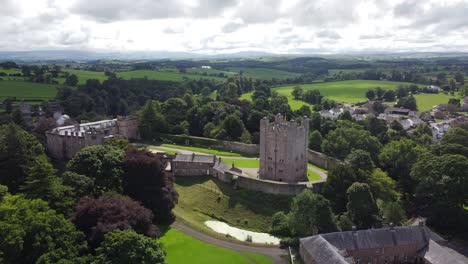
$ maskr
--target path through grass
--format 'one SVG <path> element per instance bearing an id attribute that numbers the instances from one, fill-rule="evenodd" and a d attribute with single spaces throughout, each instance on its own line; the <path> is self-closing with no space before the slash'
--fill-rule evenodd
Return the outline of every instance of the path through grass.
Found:
<path id="1" fill-rule="evenodd" d="M 221 150 L 213 149 L 198 147 L 186 146 L 174 144 L 161 144 L 161 146 L 171 148 L 184 150 L 209 154 L 221 156 L 240 157 L 243 155 L 239 153 L 238 153 Z"/>

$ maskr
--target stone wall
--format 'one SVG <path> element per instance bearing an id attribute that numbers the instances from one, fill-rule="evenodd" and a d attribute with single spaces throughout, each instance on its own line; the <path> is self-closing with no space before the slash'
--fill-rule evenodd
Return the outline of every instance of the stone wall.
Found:
<path id="1" fill-rule="evenodd" d="M 50 132 L 46 132 L 46 147 L 48 152 L 50 156 L 56 159 L 72 159 L 76 153 L 77 153 L 83 148 L 87 146 L 99 145 L 104 143 L 104 135 L 97 133 L 98 134 L 78 133 L 80 134 L 74 133 L 65 135 L 61 135 L 56 133 Z"/>
<path id="2" fill-rule="evenodd" d="M 176 176 L 199 176 L 206 175 L 210 172 L 209 171 L 213 166 L 213 164 L 207 163 L 190 162 L 176 161 L 172 160 L 172 169 L 175 177 Z"/>
<path id="3" fill-rule="evenodd" d="M 329 170 L 341 163 L 342 163 L 342 161 L 326 155 L 322 153 L 314 151 L 309 149 L 308 152 L 308 161 L 318 166 L 327 170 Z"/>
<path id="4" fill-rule="evenodd" d="M 215 169 L 216 168 L 210 168 L 209 170 L 209 174 L 214 177 L 221 181 L 229 183 L 231 183 L 233 179 L 234 175 L 228 172 L 223 171 Z"/>
<path id="5" fill-rule="evenodd" d="M 250 190 L 259 191 L 266 193 L 272 194 L 287 195 L 296 195 L 306 189 L 310 189 L 315 190 L 320 188 L 319 184 L 313 184 L 305 182 L 301 183 L 292 183 L 278 182 L 247 177 L 248 176 L 238 176 L 236 184 L 237 187 Z"/>
<path id="6" fill-rule="evenodd" d="M 223 141 L 221 146 L 215 146 L 215 148 L 219 148 L 228 151 L 238 152 L 244 154 L 253 155 L 257 155 L 259 152 L 259 145 L 255 144 L 247 144 L 239 142 L 227 141 Z"/>

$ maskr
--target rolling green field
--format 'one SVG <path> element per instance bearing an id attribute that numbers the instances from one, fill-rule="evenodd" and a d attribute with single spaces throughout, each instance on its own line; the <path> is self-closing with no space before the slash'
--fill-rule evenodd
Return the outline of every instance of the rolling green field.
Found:
<path id="1" fill-rule="evenodd" d="M 188 69 L 187 68 L 187 73 L 194 74 L 202 75 L 206 73 L 207 74 L 218 74 L 222 73 L 226 76 L 231 76 L 236 74 L 236 72 L 227 71 L 212 69 L 193 68 L 192 68 Z"/>
<path id="2" fill-rule="evenodd" d="M 278 211 L 283 211 L 288 212 L 292 196 L 273 195 L 241 189 L 234 189 L 230 184 L 222 182 L 210 176 L 203 176 L 194 178 L 186 177 L 178 177 L 175 184 L 177 192 L 179 193 L 179 201 L 174 211 L 178 219 L 203 232 L 213 233 L 213 231 L 204 225 L 205 221 L 214 219 L 228 223 L 229 225 L 255 231 L 267 232 L 271 224 L 271 216 Z"/>
<path id="3" fill-rule="evenodd" d="M 102 82 L 102 81 L 107 80 L 107 78 L 109 77 L 105 76 L 104 72 L 91 71 L 83 70 L 65 69 L 62 71 L 72 74 L 76 75 L 78 78 L 78 84 L 85 84 L 88 79 L 96 79 Z M 63 83 L 64 79 L 62 78 L 63 80 L 59 83 Z"/>
<path id="4" fill-rule="evenodd" d="M 21 75 L 22 71 L 21 69 L 11 68 L 13 69 L 8 69 L 0 68 L 0 72 L 3 72 L 7 74 L 15 74 L 20 73 Z"/>
<path id="5" fill-rule="evenodd" d="M 158 240 L 163 243 L 163 247 L 167 254 L 166 259 L 167 264 L 183 264 L 187 263 L 200 264 L 209 263 L 244 264 L 270 264 L 274 262 L 266 256 L 255 254 L 238 252 L 206 243 L 187 235 L 176 229 L 171 228 Z"/>
<path id="6" fill-rule="evenodd" d="M 338 102 L 357 103 L 366 101 L 365 92 L 369 89 L 379 87 L 383 89 L 396 89 L 400 85 L 408 85 L 411 83 L 385 81 L 365 80 L 351 80 L 349 81 L 327 82 L 310 84 L 300 85 L 304 90 L 311 90 L 316 89 L 320 91 L 321 95 L 325 96 L 326 98 L 334 100 Z M 283 86 L 271 89 L 281 95 L 287 96 L 290 105 L 293 110 L 299 109 L 303 105 L 310 105 L 302 101 L 294 100 L 291 94 L 292 91 L 295 86 Z M 241 95 L 241 99 L 251 100 L 251 93 Z"/>
<path id="7" fill-rule="evenodd" d="M 331 75 L 341 73 L 339 72 L 346 73 L 359 73 L 364 72 L 368 69 L 328 69 L 328 73 Z"/>
<path id="8" fill-rule="evenodd" d="M 293 78 L 300 76 L 302 74 L 290 72 L 272 69 L 262 68 L 248 68 L 232 67 L 234 68 L 229 68 L 229 71 L 238 73 L 242 70 L 244 78 L 245 77 L 249 77 L 257 79 L 266 80 L 270 80 L 274 78 L 278 79 L 282 79 Z"/>
<path id="9" fill-rule="evenodd" d="M 22 81 L 14 81 L 4 80 L 0 82 L 0 98 L 15 97 L 19 100 L 46 100 L 51 99 L 56 97 L 57 91 L 57 85 L 53 84 L 47 84 L 37 83 Z"/>
<path id="10" fill-rule="evenodd" d="M 147 78 L 151 80 L 174 81 L 183 81 L 186 79 L 210 79 L 222 81 L 225 79 L 223 78 L 193 74 L 186 74 L 170 71 L 165 71 L 143 70 L 135 70 L 131 71 L 127 71 L 117 72 L 117 76 L 124 79 L 141 78 Z"/>
<path id="11" fill-rule="evenodd" d="M 185 146 L 173 144 L 161 144 L 161 146 L 177 149 L 180 149 L 190 151 L 198 152 L 202 153 L 215 155 L 224 156 L 241 157 L 242 155 L 238 153 L 225 151 L 221 150 L 204 148 L 198 147 Z"/>
<path id="12" fill-rule="evenodd" d="M 446 104 L 450 98 L 457 98 L 457 96 L 453 96 L 444 94 L 443 93 L 435 94 L 429 94 L 421 93 L 423 94 L 418 94 L 414 95 L 417 105 L 419 111 L 424 111 L 431 110 L 433 106 L 440 104 Z"/>

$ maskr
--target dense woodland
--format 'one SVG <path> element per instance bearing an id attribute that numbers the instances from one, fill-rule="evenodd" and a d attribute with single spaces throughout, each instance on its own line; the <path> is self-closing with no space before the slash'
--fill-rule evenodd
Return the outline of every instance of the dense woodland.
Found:
<path id="1" fill-rule="evenodd" d="M 79 86 L 72 76 L 68 85 L 59 89 L 56 99 L 74 120 L 93 120 L 130 114 L 138 115 L 142 140 L 159 141 L 162 134 L 182 134 L 251 143 L 259 143 L 259 119 L 281 113 L 293 120 L 309 115 L 311 128 L 309 148 L 342 160 L 343 164 L 329 171 L 328 179 L 320 193 L 304 192 L 294 198 L 289 212 L 279 212 L 274 215 L 270 233 L 283 237 L 283 245 L 296 244 L 298 237 L 340 230 L 350 230 L 353 225 L 362 229 L 392 224 L 401 225 L 414 216 L 427 217 L 429 225 L 446 234 L 468 238 L 468 178 L 468 126 L 462 125 L 451 129 L 439 143 L 434 143 L 429 126 L 422 124 L 409 133 L 396 121 L 389 126 L 382 120 L 372 117 L 357 123 L 347 111 L 336 120 L 322 118 L 317 111 L 331 108 L 338 104 L 314 92 L 298 94 L 298 98 L 314 104 L 313 108 L 305 106 L 293 112 L 286 97 L 274 93 L 271 89 L 278 81 L 247 78 L 241 75 L 227 78 L 224 82 L 200 79 L 181 82 L 169 82 L 144 79 L 123 80 L 110 73 L 106 81 L 90 80 Z M 46 118 L 35 127 L 29 126 L 16 111 L 9 111 L 0 128 L 0 236 L 0 263 L 81 263 L 124 263 L 137 262 L 164 263 L 163 246 L 154 239 L 162 235 L 159 226 L 174 222 L 173 209 L 179 199 L 172 179 L 164 174 L 162 157 L 144 150 L 135 149 L 126 141 L 112 141 L 104 145 L 84 148 L 62 168 L 47 157 L 43 144 L 43 132 L 55 125 Z M 397 63 L 392 61 L 379 61 L 382 70 L 365 71 L 356 75 L 335 74 L 334 80 L 352 78 L 386 79 L 428 84 L 444 80 L 443 75 L 435 80 L 421 79 L 422 73 L 434 70 L 430 60 L 400 62 L 404 70 L 387 72 L 385 68 Z M 370 62 L 363 61 L 351 63 L 313 58 L 297 58 L 282 62 L 271 68 L 303 73 L 313 79 L 333 68 L 355 69 L 370 67 Z M 166 61 L 136 64 L 132 67 L 143 69 L 169 65 L 181 68 L 210 63 L 189 61 L 177 62 Z M 453 61 L 439 61 L 436 67 L 466 73 L 468 63 Z M 395 94 L 402 106 L 412 106 L 409 93 L 414 87 L 409 86 L 396 90 Z M 229 66 L 261 65 L 272 63 L 246 60 L 232 62 Z M 385 98 L 386 91 L 376 90 L 365 95 L 370 99 Z M 252 102 L 238 99 L 244 92 L 253 92 Z M 298 80 L 281 80 L 292 84 L 304 82 L 301 76 Z M 221 69 L 226 66 L 219 62 L 210 64 Z M 36 72 L 29 81 L 37 81 L 40 74 Z M 457 81 L 456 90 L 461 88 L 463 78 Z"/>

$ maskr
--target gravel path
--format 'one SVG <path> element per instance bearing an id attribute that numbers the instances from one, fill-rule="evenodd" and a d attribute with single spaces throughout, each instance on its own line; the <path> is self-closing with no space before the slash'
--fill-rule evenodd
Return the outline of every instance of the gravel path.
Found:
<path id="1" fill-rule="evenodd" d="M 204 242 L 236 251 L 244 252 L 248 252 L 265 255 L 269 257 L 273 260 L 275 264 L 283 264 L 286 262 L 280 257 L 283 255 L 288 255 L 287 251 L 283 250 L 278 247 L 270 247 L 250 246 L 242 244 L 221 240 L 207 235 L 192 229 L 178 222 L 175 222 L 170 226 L 186 234 Z"/>

